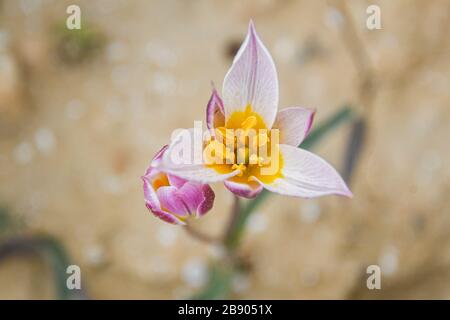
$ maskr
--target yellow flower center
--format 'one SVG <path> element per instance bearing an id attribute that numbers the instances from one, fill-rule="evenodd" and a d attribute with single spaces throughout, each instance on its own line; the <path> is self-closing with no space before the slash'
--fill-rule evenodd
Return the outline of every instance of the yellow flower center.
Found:
<path id="1" fill-rule="evenodd" d="M 270 183 L 282 176 L 281 172 L 282 164 L 282 158 L 279 150 L 278 131 L 269 131 L 262 118 L 259 114 L 253 111 L 249 104 L 244 111 L 235 111 L 228 119 L 223 127 L 219 127 L 214 129 L 215 136 L 205 143 L 204 150 L 204 158 L 208 167 L 212 168 L 223 175 L 239 169 L 239 174 L 229 180 L 236 182 L 250 184 L 254 183 L 253 176 L 265 183 Z"/>

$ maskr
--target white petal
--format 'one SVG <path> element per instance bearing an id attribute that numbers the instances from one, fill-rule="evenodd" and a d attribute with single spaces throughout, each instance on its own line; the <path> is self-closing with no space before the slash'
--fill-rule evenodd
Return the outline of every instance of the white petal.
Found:
<path id="1" fill-rule="evenodd" d="M 231 67 L 225 77 L 222 91 L 226 120 L 235 111 L 243 111 L 249 103 L 255 112 L 261 115 L 264 120 L 267 127 L 271 128 L 276 116 L 279 94 L 277 72 L 271 56 L 268 51 L 259 38 L 252 22 L 250 22 L 247 36 L 239 50 L 235 58 Z"/>
<path id="2" fill-rule="evenodd" d="M 295 146 L 299 146 L 304 139 L 309 133 L 311 128 L 315 113 L 314 109 L 303 108 L 299 107 L 289 107 L 291 108 L 286 108 L 278 112 L 273 128 L 279 129 L 280 133 L 280 143 Z"/>
<path id="3" fill-rule="evenodd" d="M 289 145 L 281 144 L 280 149 L 283 159 L 283 166 L 282 170 L 283 178 L 276 179 L 273 183 L 267 184 L 263 186 L 270 191 L 286 195 L 303 197 L 308 198 L 334 194 L 352 197 L 352 194 L 339 174 L 333 167 L 320 157 L 308 151 Z"/>

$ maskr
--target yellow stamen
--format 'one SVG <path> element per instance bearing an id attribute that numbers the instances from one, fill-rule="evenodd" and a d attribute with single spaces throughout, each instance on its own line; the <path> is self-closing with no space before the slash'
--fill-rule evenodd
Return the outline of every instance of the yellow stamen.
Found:
<path id="1" fill-rule="evenodd" d="M 251 105 L 248 105 L 244 111 L 236 111 L 232 113 L 226 121 L 224 125 L 215 129 L 215 136 L 212 140 L 217 140 L 212 146 L 206 145 L 205 150 L 213 147 L 221 146 L 222 152 L 215 153 L 216 159 L 222 156 L 222 162 L 210 163 L 210 167 L 220 173 L 226 174 L 239 169 L 238 174 L 229 180 L 241 183 L 254 183 L 253 177 L 264 183 L 271 183 L 282 176 L 281 169 L 283 166 L 283 160 L 278 150 L 278 140 L 266 126 L 261 116 L 252 110 Z M 223 144 L 227 144 L 228 150 L 232 156 L 227 156 L 227 150 Z M 232 130 L 229 137 L 227 137 L 227 131 Z"/>
<path id="2" fill-rule="evenodd" d="M 234 135 L 231 130 L 227 130 L 225 127 L 219 127 L 215 129 L 216 139 L 220 142 L 225 144 L 228 146 L 234 147 L 235 138 Z"/>
<path id="3" fill-rule="evenodd" d="M 237 157 L 236 161 L 239 163 L 244 163 L 248 162 L 249 151 L 248 148 L 242 147 L 241 147 L 237 149 Z"/>
<path id="4" fill-rule="evenodd" d="M 242 163 L 238 164 L 233 164 L 231 168 L 232 170 L 236 170 L 236 169 L 240 170 L 239 174 L 237 174 L 238 177 L 242 176 L 244 171 L 246 170 L 246 166 Z"/>
<path id="5" fill-rule="evenodd" d="M 216 140 L 211 140 L 204 150 L 204 154 L 205 158 L 206 161 L 211 164 L 214 163 L 230 163 L 230 164 L 234 162 L 234 155 L 233 151 L 228 148 L 223 144 Z"/>
<path id="6" fill-rule="evenodd" d="M 250 116 L 246 118 L 241 124 L 242 129 L 246 132 L 254 127 L 257 123 L 257 118 L 254 116 Z"/>
<path id="7" fill-rule="evenodd" d="M 270 139 L 267 134 L 266 132 L 263 132 L 258 134 L 258 146 L 261 147 L 266 145 L 270 140 Z"/>
<path id="8" fill-rule="evenodd" d="M 266 165 L 266 164 L 263 157 L 260 157 L 256 154 L 251 154 L 249 158 L 249 164 L 256 164 L 261 167 L 261 166 Z"/>

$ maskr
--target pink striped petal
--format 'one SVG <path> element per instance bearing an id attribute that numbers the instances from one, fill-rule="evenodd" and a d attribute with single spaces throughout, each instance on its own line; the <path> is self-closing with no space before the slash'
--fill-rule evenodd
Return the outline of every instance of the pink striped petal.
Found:
<path id="1" fill-rule="evenodd" d="M 209 185 L 204 184 L 203 186 L 202 184 L 202 190 L 204 197 L 203 201 L 201 202 L 197 208 L 197 214 L 199 217 L 202 216 L 212 209 L 214 203 L 215 197 L 215 195 L 213 191 Z"/>
<path id="2" fill-rule="evenodd" d="M 283 178 L 276 179 L 273 183 L 267 184 L 263 186 L 270 191 L 286 195 L 309 198 L 333 194 L 352 197 L 352 194 L 341 177 L 333 167 L 320 157 L 308 151 L 289 145 L 281 144 L 280 149 L 283 159 L 283 166 L 282 170 Z"/>
<path id="3" fill-rule="evenodd" d="M 201 216 L 208 212 L 212 208 L 215 197 L 213 190 L 211 189 L 209 185 L 192 182 L 188 182 L 178 191 L 178 195 L 183 201 L 186 205 L 191 213 L 196 215 Z"/>
<path id="4" fill-rule="evenodd" d="M 249 25 L 248 33 L 234 60 L 232 65 L 225 77 L 222 91 L 225 113 L 225 117 L 227 120 L 234 111 L 243 111 L 250 104 L 254 111 L 261 115 L 264 120 L 267 127 L 271 128 L 276 116 L 279 96 L 278 80 L 275 66 L 270 54 L 258 36 L 252 21 Z"/>
<path id="5" fill-rule="evenodd" d="M 191 213 L 187 205 L 179 194 L 177 188 L 172 186 L 164 186 L 157 189 L 156 193 L 160 202 L 162 208 L 178 216 L 187 216 L 191 214 Z"/>
<path id="6" fill-rule="evenodd" d="M 263 190 L 263 186 L 260 183 L 253 181 L 248 184 L 246 184 L 235 182 L 229 180 L 225 180 L 224 183 L 225 187 L 233 193 L 241 197 L 252 199 L 256 197 Z"/>
<path id="7" fill-rule="evenodd" d="M 146 207 L 157 217 L 169 223 L 175 224 L 184 225 L 185 223 L 174 215 L 161 208 L 160 202 L 150 182 L 147 177 L 142 177 L 143 182 L 144 196 Z"/>
<path id="8" fill-rule="evenodd" d="M 289 107 L 291 108 L 286 108 L 278 112 L 273 128 L 279 129 L 280 135 L 280 143 L 295 146 L 299 146 L 309 133 L 312 125 L 315 113 L 314 109 L 303 108 L 299 107 Z"/>
<path id="9" fill-rule="evenodd" d="M 167 174 L 168 182 L 169 180 L 170 185 L 174 186 L 178 189 L 180 189 L 183 185 L 187 183 L 187 180 L 181 178 L 170 174 Z"/>
<path id="10" fill-rule="evenodd" d="M 217 127 L 223 126 L 225 123 L 224 113 L 224 109 L 222 100 L 219 96 L 215 88 L 213 88 L 213 91 L 209 101 L 208 100 L 206 115 L 207 124 L 207 128 L 210 129 Z"/>

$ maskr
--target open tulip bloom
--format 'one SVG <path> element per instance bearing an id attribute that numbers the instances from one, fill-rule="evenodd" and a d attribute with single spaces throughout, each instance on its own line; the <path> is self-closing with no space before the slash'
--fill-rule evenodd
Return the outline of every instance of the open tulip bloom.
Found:
<path id="1" fill-rule="evenodd" d="M 254 25 L 250 22 L 247 35 L 223 81 L 222 99 L 214 88 L 206 109 L 207 131 L 202 133 L 195 129 L 184 130 L 175 136 L 168 147 L 153 167 L 171 177 L 180 178 L 184 181 L 195 182 L 198 187 L 198 199 L 209 198 L 201 195 L 206 188 L 204 184 L 223 181 L 226 188 L 238 196 L 254 199 L 265 187 L 269 191 L 285 195 L 309 198 L 332 194 L 351 197 L 352 193 L 335 169 L 323 159 L 308 151 L 297 148 L 310 132 L 315 112 L 312 108 L 291 107 L 278 111 L 278 99 L 279 93 L 277 73 L 272 57 L 257 35 Z M 169 204 L 163 206 L 168 197 L 173 197 L 172 201 L 179 201 L 178 205 L 188 207 L 193 205 L 182 192 L 183 187 L 163 196 L 164 201 L 158 201 L 160 185 L 151 183 L 147 173 L 144 177 L 144 187 L 147 188 L 146 197 L 147 207 L 160 217 L 163 211 L 174 218 L 164 220 L 174 223 L 184 222 L 183 217 L 189 214 L 189 210 L 174 210 Z M 148 204 L 152 196 L 158 203 L 156 212 Z M 203 206 L 209 209 L 213 203 Z M 194 197 L 192 187 L 190 197 Z M 204 213 L 204 208 L 199 213 Z"/>

